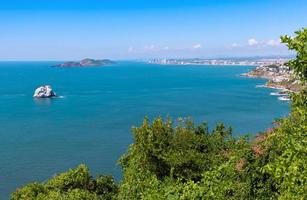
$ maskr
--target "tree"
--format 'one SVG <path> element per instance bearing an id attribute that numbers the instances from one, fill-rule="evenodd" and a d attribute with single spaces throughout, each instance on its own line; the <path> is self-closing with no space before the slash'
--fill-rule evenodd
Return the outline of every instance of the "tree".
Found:
<path id="1" fill-rule="evenodd" d="M 281 39 L 291 50 L 295 50 L 297 54 L 295 59 L 289 61 L 288 65 L 293 68 L 296 74 L 301 78 L 304 88 L 300 93 L 292 95 L 292 104 L 290 116 L 287 118 L 280 120 L 279 125 L 269 136 L 265 144 L 266 150 L 270 154 L 268 154 L 270 162 L 263 167 L 263 171 L 271 174 L 278 184 L 279 199 L 307 199 L 307 169 L 306 165 L 307 161 L 307 92 L 306 88 L 307 72 L 307 29 L 305 28 L 295 32 L 296 36 L 292 38 L 288 36 L 282 36 Z"/>
<path id="2" fill-rule="evenodd" d="M 149 191 L 152 187 L 157 188 L 161 185 L 167 189 L 166 182 L 174 186 L 173 189 L 178 185 L 191 181 L 198 182 L 203 179 L 203 173 L 223 163 L 229 159 L 226 155 L 237 147 L 242 147 L 248 143 L 244 140 L 236 140 L 231 137 L 231 128 L 227 128 L 222 124 L 218 124 L 214 130 L 209 132 L 206 122 L 196 127 L 191 120 L 180 121 L 175 125 L 170 119 L 164 120 L 161 118 L 157 118 L 150 124 L 146 117 L 142 126 L 138 128 L 133 128 L 134 138 L 134 142 L 129 148 L 127 153 L 121 158 L 120 163 L 123 169 L 124 176 L 120 187 L 120 191 L 119 195 L 120 199 L 136 199 L 145 198 L 144 194 L 155 195 Z"/>
<path id="3" fill-rule="evenodd" d="M 71 169 L 67 172 L 57 175 L 45 183 L 35 183 L 29 184 L 20 189 L 17 189 L 11 196 L 11 200 L 52 200 L 56 199 L 71 200 L 110 200 L 115 198 L 117 193 L 118 188 L 114 181 L 112 177 L 108 176 L 100 176 L 95 179 L 91 176 L 88 167 L 83 164 L 74 169 Z"/>
<path id="4" fill-rule="evenodd" d="M 287 45 L 290 50 L 294 50 L 296 53 L 296 58 L 292 60 L 289 61 L 288 64 L 303 81 L 307 81 L 307 28 L 302 29 L 295 32 L 296 36 L 295 37 L 291 37 L 287 35 L 282 36 L 281 39 L 282 42 L 287 44 Z"/>

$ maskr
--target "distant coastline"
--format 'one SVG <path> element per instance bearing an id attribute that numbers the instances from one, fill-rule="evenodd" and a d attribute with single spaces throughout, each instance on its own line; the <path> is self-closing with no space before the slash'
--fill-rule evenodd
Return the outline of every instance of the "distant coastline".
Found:
<path id="1" fill-rule="evenodd" d="M 294 92 L 298 92 L 304 87 L 297 77 L 295 76 L 293 71 L 286 65 L 290 58 L 286 57 L 277 57 L 275 58 L 248 58 L 226 59 L 201 59 L 197 58 L 193 59 L 154 59 L 147 61 L 149 64 L 172 65 L 196 65 L 229 66 L 255 66 L 252 70 L 247 73 L 240 74 L 242 76 L 252 78 L 260 78 L 265 79 L 268 81 L 261 87 L 265 87 L 278 90 L 277 92 L 272 92 L 271 95 L 278 96 L 278 99 L 284 101 L 290 101 L 290 94 Z"/>
<path id="2" fill-rule="evenodd" d="M 279 96 L 278 99 L 284 101 L 289 101 L 290 99 L 290 94 L 292 93 L 296 93 L 300 91 L 305 87 L 302 83 L 290 68 L 283 63 L 277 63 L 273 64 L 267 65 L 262 65 L 258 66 L 250 71 L 251 72 L 240 74 L 243 76 L 251 78 L 259 78 L 266 79 L 267 81 L 263 87 L 265 87 L 278 90 L 278 92 L 272 92 L 271 95 L 275 96 Z"/>
<path id="3" fill-rule="evenodd" d="M 303 86 L 300 80 L 295 76 L 293 72 L 288 66 L 281 64 L 274 64 L 270 65 L 264 65 L 258 66 L 250 71 L 250 72 L 242 74 L 242 76 L 256 78 L 262 78 L 268 80 L 266 84 L 265 83 L 265 87 L 277 89 L 287 90 L 291 92 L 299 92 L 303 87 Z"/>
<path id="4" fill-rule="evenodd" d="M 194 59 L 152 59 L 147 61 L 147 63 L 151 64 L 172 65 L 214 65 L 235 66 L 254 66 L 267 65 L 278 64 L 282 65 L 287 62 L 290 58 L 250 58 L 226 59 L 220 58 L 222 59 L 202 59 L 196 58 Z"/>

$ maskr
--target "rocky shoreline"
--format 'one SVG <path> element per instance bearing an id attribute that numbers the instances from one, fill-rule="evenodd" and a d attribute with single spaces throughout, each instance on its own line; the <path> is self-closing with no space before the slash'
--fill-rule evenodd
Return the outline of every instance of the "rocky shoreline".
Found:
<path id="1" fill-rule="evenodd" d="M 287 66 L 282 63 L 276 63 L 278 64 L 264 65 L 258 66 L 250 71 L 250 72 L 242 74 L 242 76 L 253 78 L 260 78 L 268 80 L 264 86 L 263 87 L 271 88 L 276 90 L 277 88 L 278 92 L 272 92 L 271 95 L 278 96 L 279 96 L 278 99 L 287 101 L 290 100 L 290 94 L 294 92 L 299 92 L 303 87 L 302 83 L 299 80 L 294 74 L 292 70 Z"/>

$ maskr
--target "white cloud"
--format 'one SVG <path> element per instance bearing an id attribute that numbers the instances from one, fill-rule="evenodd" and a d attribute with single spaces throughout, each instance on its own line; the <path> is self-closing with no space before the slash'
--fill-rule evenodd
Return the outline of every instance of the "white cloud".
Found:
<path id="1" fill-rule="evenodd" d="M 258 41 L 254 38 L 252 38 L 248 40 L 248 45 L 250 46 L 263 47 L 267 47 L 271 46 L 271 47 L 275 46 L 279 46 L 280 44 L 280 40 L 276 40 L 272 39 L 265 41 Z"/>
<path id="2" fill-rule="evenodd" d="M 151 44 L 153 45 L 146 46 L 145 45 L 144 50 L 154 50 L 155 49 L 155 45 Z"/>
<path id="3" fill-rule="evenodd" d="M 259 44 L 259 43 L 256 39 L 252 38 L 248 40 L 248 45 L 250 46 L 254 46 Z"/>
<path id="4" fill-rule="evenodd" d="M 191 47 L 194 49 L 198 49 L 202 47 L 202 45 L 200 44 L 196 44 Z"/>
<path id="5" fill-rule="evenodd" d="M 269 40 L 265 43 L 267 46 L 279 46 L 280 44 L 280 40 L 276 40 L 273 39 Z"/>
<path id="6" fill-rule="evenodd" d="M 231 44 L 231 47 L 237 47 L 242 46 L 236 43 L 232 43 L 234 44 Z"/>
<path id="7" fill-rule="evenodd" d="M 170 47 L 166 46 L 162 49 L 165 50 L 169 50 L 169 48 Z"/>
<path id="8" fill-rule="evenodd" d="M 129 54 L 130 53 L 134 51 L 134 47 L 130 46 L 128 49 Z"/>
<path id="9" fill-rule="evenodd" d="M 281 45 L 281 43 L 279 39 L 261 40 L 261 41 L 254 39 L 256 38 L 252 38 L 248 40 L 247 44 L 242 44 L 244 45 L 237 43 L 233 43 L 230 45 L 226 47 L 231 48 L 244 48 L 248 47 L 260 49 L 272 47 L 283 47 L 283 45 Z"/>

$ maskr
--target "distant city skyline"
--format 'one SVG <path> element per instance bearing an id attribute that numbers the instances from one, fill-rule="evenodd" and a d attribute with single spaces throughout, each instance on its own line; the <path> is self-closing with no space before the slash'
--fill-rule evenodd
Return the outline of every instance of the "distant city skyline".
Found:
<path id="1" fill-rule="evenodd" d="M 89 0 L 85 1 L 77 0 L 59 0 L 47 1 L 31 0 L 27 1 L 15 0 L 2 0 L 0 7 L 0 60 L 78 60 L 86 57 L 95 58 L 126 59 L 175 58 L 198 58 L 268 56 L 286 56 L 291 54 L 284 45 L 280 44 L 279 36 L 286 34 L 291 35 L 297 30 L 307 25 L 307 18 L 306 14 L 307 4 L 305 0 L 287 0 L 283 1 L 273 0 L 189 0 L 165 0 L 147 1 L 135 0 L 125 1 Z"/>

